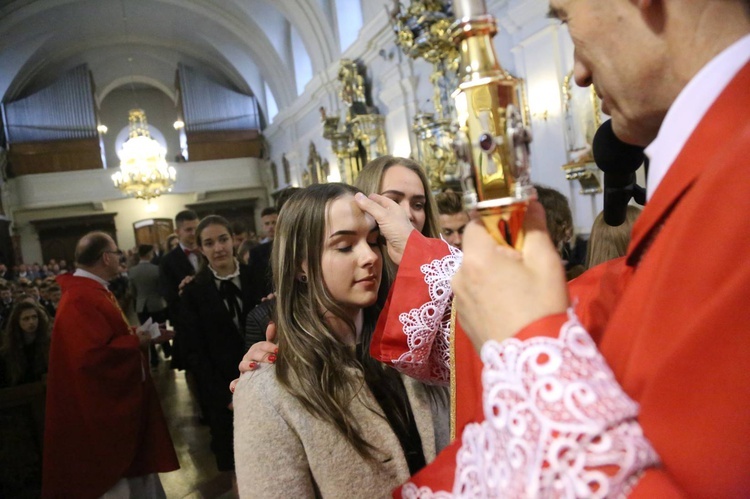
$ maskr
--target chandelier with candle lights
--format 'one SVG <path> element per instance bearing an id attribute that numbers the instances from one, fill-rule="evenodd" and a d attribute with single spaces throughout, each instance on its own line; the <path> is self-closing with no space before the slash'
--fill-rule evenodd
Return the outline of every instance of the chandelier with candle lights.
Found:
<path id="1" fill-rule="evenodd" d="M 120 156 L 121 160 L 120 171 L 112 175 L 113 184 L 126 195 L 134 198 L 149 200 L 170 191 L 176 179 L 176 169 L 168 165 L 165 158 L 166 152 L 162 146 L 151 137 L 144 110 L 138 109 L 132 109 L 129 113 L 129 138 L 123 145 Z"/>

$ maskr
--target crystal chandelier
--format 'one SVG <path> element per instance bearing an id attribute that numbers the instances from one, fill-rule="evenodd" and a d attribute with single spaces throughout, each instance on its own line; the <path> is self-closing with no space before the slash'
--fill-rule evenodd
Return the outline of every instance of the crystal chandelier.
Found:
<path id="1" fill-rule="evenodd" d="M 140 109 L 134 109 L 129 111 L 129 138 L 122 146 L 120 171 L 112 175 L 113 184 L 126 195 L 141 199 L 149 200 L 170 191 L 176 177 L 176 169 L 168 165 L 165 159 L 165 151 L 157 141 L 150 137 L 145 112 Z"/>

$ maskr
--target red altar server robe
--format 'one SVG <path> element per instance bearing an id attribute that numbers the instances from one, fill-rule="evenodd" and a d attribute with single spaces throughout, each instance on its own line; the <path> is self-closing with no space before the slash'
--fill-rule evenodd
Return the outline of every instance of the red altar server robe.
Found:
<path id="1" fill-rule="evenodd" d="M 140 351 L 138 338 L 132 332 L 112 294 L 99 283 L 89 278 L 70 275 L 56 277 L 63 291 L 52 335 L 47 390 L 43 474 L 43 497 L 95 498 L 101 496 L 122 478 L 133 477 L 178 469 L 179 465 L 146 360 Z"/>
<path id="2" fill-rule="evenodd" d="M 633 497 L 750 497 L 750 370 L 746 369 L 750 351 L 750 266 L 743 262 L 750 250 L 750 230 L 745 219 L 750 210 L 750 66 L 745 66 L 713 104 L 670 169 L 636 224 L 627 257 L 591 270 L 572 283 L 570 290 L 575 310 L 625 394 L 639 405 L 637 421 L 662 464 L 638 471 L 628 490 Z M 459 262 L 444 245 L 412 235 L 391 295 L 373 340 L 372 355 L 424 380 L 446 381 L 448 312 L 451 294 L 449 279 Z M 469 423 L 484 421 L 481 405 L 481 363 L 459 326 L 456 335 L 455 371 L 457 390 L 456 435 Z M 429 466 L 412 478 L 409 496 L 432 497 L 434 492 L 451 491 L 465 469 L 456 471 L 459 449 L 475 442 L 457 439 Z M 554 315 L 532 324 L 516 335 L 517 341 L 558 336 L 568 318 Z M 482 350 L 489 360 L 495 352 Z"/>

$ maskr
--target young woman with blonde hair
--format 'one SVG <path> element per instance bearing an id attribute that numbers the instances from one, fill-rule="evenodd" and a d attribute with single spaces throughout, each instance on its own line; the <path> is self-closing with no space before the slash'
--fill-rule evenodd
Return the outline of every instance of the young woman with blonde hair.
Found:
<path id="1" fill-rule="evenodd" d="M 602 263 L 625 255 L 630 241 L 632 228 L 637 218 L 641 214 L 641 209 L 630 204 L 627 208 L 625 221 L 619 226 L 614 227 L 610 226 L 604 222 L 604 212 L 601 212 L 594 221 L 587 245 L 586 268 L 591 268 Z"/>

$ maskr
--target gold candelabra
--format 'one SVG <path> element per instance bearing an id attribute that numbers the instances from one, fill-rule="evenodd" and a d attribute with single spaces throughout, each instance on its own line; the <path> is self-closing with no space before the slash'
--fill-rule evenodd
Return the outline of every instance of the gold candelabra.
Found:
<path id="1" fill-rule="evenodd" d="M 394 10 L 390 13 L 391 23 L 396 36 L 397 43 L 404 53 L 414 59 L 423 59 L 431 63 L 433 68 L 430 78 L 433 89 L 433 100 L 434 114 L 423 112 L 415 116 L 412 128 L 416 136 L 418 159 L 427 171 L 433 189 L 440 190 L 447 188 L 460 189 L 458 163 L 452 145 L 455 139 L 455 109 L 450 95 L 457 85 L 457 73 L 459 58 L 459 52 L 451 37 L 451 27 L 454 22 L 452 7 L 448 1 L 440 0 L 412 0 L 408 8 L 396 1 Z"/>
<path id="2" fill-rule="evenodd" d="M 390 13 L 391 23 L 397 39 L 397 43 L 405 54 L 414 59 L 424 59 L 434 66 L 429 80 L 433 86 L 433 104 L 437 121 L 453 118 L 453 105 L 450 98 L 450 93 L 456 86 L 456 72 L 458 67 L 459 53 L 451 37 L 451 27 L 455 20 L 450 2 L 445 0 L 412 0 L 407 8 L 397 0 L 394 10 Z"/>

